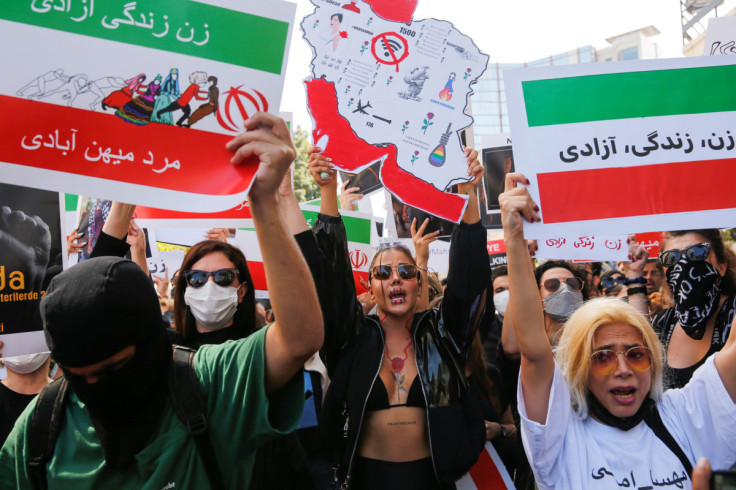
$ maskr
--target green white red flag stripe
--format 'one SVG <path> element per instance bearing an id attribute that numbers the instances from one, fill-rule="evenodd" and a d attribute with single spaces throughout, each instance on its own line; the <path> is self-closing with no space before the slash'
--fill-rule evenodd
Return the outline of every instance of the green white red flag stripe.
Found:
<path id="1" fill-rule="evenodd" d="M 736 199 L 728 184 L 736 175 L 736 96 L 730 88 L 736 68 L 731 57 L 712 57 L 580 65 L 539 69 L 510 70 L 504 73 L 508 97 L 516 168 L 531 180 L 530 192 L 541 209 L 543 222 L 525 225 L 526 237 L 545 239 L 553 236 L 614 235 L 648 231 L 652 229 L 676 229 L 732 226 L 736 210 Z"/>

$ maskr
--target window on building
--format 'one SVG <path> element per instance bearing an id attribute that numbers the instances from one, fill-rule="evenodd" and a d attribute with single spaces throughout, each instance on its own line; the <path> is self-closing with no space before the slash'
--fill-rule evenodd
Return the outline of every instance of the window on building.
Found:
<path id="1" fill-rule="evenodd" d="M 634 60 L 638 59 L 638 47 L 633 47 L 622 50 L 618 53 L 618 60 Z"/>

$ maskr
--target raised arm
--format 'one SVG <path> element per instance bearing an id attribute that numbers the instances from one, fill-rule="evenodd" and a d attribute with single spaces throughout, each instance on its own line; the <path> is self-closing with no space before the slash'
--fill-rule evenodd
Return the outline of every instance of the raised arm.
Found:
<path id="1" fill-rule="evenodd" d="M 736 323 L 735 317 L 731 326 L 728 340 L 720 352 L 716 355 L 715 364 L 721 378 L 726 389 L 729 393 L 733 402 L 736 403 L 736 334 L 734 334 Z"/>
<path id="2" fill-rule="evenodd" d="M 454 228 L 451 240 L 447 286 L 441 305 L 444 327 L 453 337 L 455 345 L 462 351 L 463 359 L 469 349 L 485 310 L 486 302 L 486 289 L 490 281 L 490 264 L 487 251 L 487 232 L 480 222 L 477 197 L 477 187 L 483 173 L 483 168 L 479 161 L 475 150 L 465 149 L 468 166 L 468 174 L 474 178 L 470 181 L 459 185 L 459 192 L 469 195 L 469 201 L 461 223 Z"/>
<path id="3" fill-rule="evenodd" d="M 323 343 L 322 317 L 315 287 L 306 263 L 279 209 L 278 190 L 287 170 L 294 160 L 295 152 L 286 124 L 282 119 L 267 113 L 257 113 L 245 122 L 246 132 L 239 135 L 228 143 L 227 149 L 235 153 L 232 159 L 233 164 L 239 164 L 253 158 L 259 158 L 259 166 L 249 193 L 249 204 L 263 258 L 265 273 L 276 321 L 270 326 L 266 336 L 266 392 L 272 394 L 288 382 Z"/>
<path id="4" fill-rule="evenodd" d="M 507 312 L 511 316 L 521 354 L 521 368 L 520 375 L 524 400 L 528 415 L 530 419 L 541 424 L 545 424 L 550 391 L 554 374 L 554 362 L 552 350 L 545 329 L 542 304 L 527 246 L 524 239 L 522 218 L 530 222 L 540 219 L 537 213 L 538 208 L 533 202 L 525 186 L 519 184 L 528 184 L 528 180 L 521 174 L 517 173 L 506 174 L 505 191 L 499 197 L 507 258 L 510 296 Z"/>
<path id="5" fill-rule="evenodd" d="M 629 235 L 628 239 L 629 253 L 628 257 L 631 262 L 628 263 L 625 272 L 625 276 L 627 280 L 637 279 L 645 282 L 633 283 L 627 286 L 627 295 L 629 304 L 636 308 L 645 318 L 650 319 L 648 298 L 646 292 L 646 282 L 643 277 L 643 271 L 650 253 L 637 243 L 635 235 Z"/>
<path id="6" fill-rule="evenodd" d="M 310 156 L 308 168 L 311 175 L 320 188 L 321 194 L 321 212 L 312 229 L 320 251 L 329 266 L 329 280 L 321 296 L 327 299 L 323 301 L 323 311 L 325 323 L 325 336 L 324 345 L 320 355 L 331 377 L 339 361 L 342 350 L 365 322 L 361 306 L 357 299 L 354 278 L 348 252 L 346 231 L 337 207 L 335 168 L 330 159 L 323 156 L 319 147 L 313 147 L 308 152 Z"/>
<path id="7" fill-rule="evenodd" d="M 417 230 L 417 220 L 414 218 L 411 225 L 411 233 L 416 255 L 415 260 L 417 266 L 420 270 L 421 282 L 420 294 L 415 309 L 416 312 L 426 311 L 429 307 L 429 292 L 428 272 L 429 244 L 437 239 L 437 235 L 439 234 L 439 230 L 424 234 L 429 222 L 427 217 Z"/>
<path id="8" fill-rule="evenodd" d="M 325 215 L 332 216 L 339 216 L 338 205 L 338 200 L 336 191 L 337 187 L 336 173 L 331 158 L 325 157 L 321 152 L 321 148 L 317 147 L 312 147 L 308 150 L 309 158 L 308 167 L 311 175 L 320 188 L 321 198 L 321 203 L 320 212 Z"/>

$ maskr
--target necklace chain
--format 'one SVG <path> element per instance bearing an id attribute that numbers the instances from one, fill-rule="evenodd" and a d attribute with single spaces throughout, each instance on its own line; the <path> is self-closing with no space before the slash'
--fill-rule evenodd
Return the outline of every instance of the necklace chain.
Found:
<path id="1" fill-rule="evenodd" d="M 412 339 L 409 323 L 412 319 L 412 317 L 406 321 L 405 327 L 409 336 L 409 341 L 403 350 L 404 354 L 403 358 L 397 357 L 390 357 L 388 345 L 386 339 L 384 342 L 386 354 L 386 358 L 391 362 L 392 369 L 396 372 L 400 372 L 403 371 L 405 361 L 408 357 L 408 351 L 409 347 L 413 344 L 413 337 Z M 385 316 L 379 320 L 383 323 L 383 321 L 386 317 Z M 384 336 L 387 337 L 387 336 L 384 329 Z"/>

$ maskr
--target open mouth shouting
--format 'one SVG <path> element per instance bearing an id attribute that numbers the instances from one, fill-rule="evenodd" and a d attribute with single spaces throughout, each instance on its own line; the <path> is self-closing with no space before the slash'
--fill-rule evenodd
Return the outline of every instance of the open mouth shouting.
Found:
<path id="1" fill-rule="evenodd" d="M 629 386 L 620 386 L 610 390 L 610 392 L 616 402 L 623 405 L 629 405 L 633 403 L 636 399 L 636 393 L 637 389 L 633 387 Z"/>
<path id="2" fill-rule="evenodd" d="M 406 302 L 406 292 L 403 288 L 399 287 L 393 287 L 389 292 L 389 299 L 392 305 L 397 305 L 402 304 Z"/>

